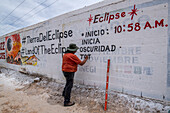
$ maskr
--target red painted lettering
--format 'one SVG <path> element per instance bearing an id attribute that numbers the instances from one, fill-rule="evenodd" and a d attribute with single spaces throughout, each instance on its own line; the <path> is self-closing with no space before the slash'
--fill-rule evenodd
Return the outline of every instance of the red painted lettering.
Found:
<path id="1" fill-rule="evenodd" d="M 116 13 L 115 18 L 115 19 L 119 19 L 120 15 L 119 14 L 121 13 Z"/>
<path id="2" fill-rule="evenodd" d="M 140 24 L 141 23 L 136 23 L 135 26 L 134 30 L 137 31 L 139 31 L 141 29 Z"/>
<path id="3" fill-rule="evenodd" d="M 0 45 L 0 50 L 5 50 L 5 42 L 1 42 Z"/>
<path id="4" fill-rule="evenodd" d="M 110 15 L 109 18 L 108 23 L 110 23 L 110 21 L 114 19 L 114 15 Z"/>
<path id="5" fill-rule="evenodd" d="M 162 19 L 159 23 L 156 19 L 155 23 L 155 27 L 156 29 L 158 25 L 164 27 L 164 19 Z"/>
<path id="6" fill-rule="evenodd" d="M 152 28 L 149 22 L 147 21 L 144 28 L 145 30 L 148 26 L 150 29 Z"/>
<path id="7" fill-rule="evenodd" d="M 126 16 L 125 12 L 122 12 L 121 15 L 121 17 L 125 17 Z"/>
<path id="8" fill-rule="evenodd" d="M 101 15 L 99 14 L 97 15 L 95 15 L 94 22 L 92 23 L 98 23 L 98 21 L 95 21 L 99 18 L 97 17 Z"/>
<path id="9" fill-rule="evenodd" d="M 119 13 L 111 14 L 108 12 L 104 12 L 106 13 L 101 15 L 99 14 L 95 15 L 94 18 L 93 23 L 97 23 L 101 22 L 108 21 L 109 24 L 112 20 L 116 19 L 119 19 L 121 17 L 125 17 L 126 15 L 126 13 L 125 12 Z"/>
<path id="10" fill-rule="evenodd" d="M 109 12 L 108 14 L 106 11 L 104 21 L 107 21 L 108 19 Z"/>
<path id="11" fill-rule="evenodd" d="M 102 15 L 99 19 L 99 22 L 103 22 L 103 18 Z"/>
<path id="12" fill-rule="evenodd" d="M 129 24 L 128 25 L 128 30 L 126 31 L 131 32 L 133 29 L 133 23 Z"/>
<path id="13" fill-rule="evenodd" d="M 0 53 L 0 59 L 5 59 L 5 53 Z"/>

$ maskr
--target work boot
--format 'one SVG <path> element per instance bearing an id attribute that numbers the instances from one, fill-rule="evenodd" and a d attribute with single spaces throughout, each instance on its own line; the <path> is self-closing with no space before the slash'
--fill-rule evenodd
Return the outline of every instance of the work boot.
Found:
<path id="1" fill-rule="evenodd" d="M 74 102 L 67 102 L 69 103 L 64 103 L 64 106 L 72 106 L 76 103 Z"/>

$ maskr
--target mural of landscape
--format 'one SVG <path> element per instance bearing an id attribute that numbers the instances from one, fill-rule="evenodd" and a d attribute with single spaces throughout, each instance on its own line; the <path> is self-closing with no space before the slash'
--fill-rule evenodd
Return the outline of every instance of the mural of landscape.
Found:
<path id="1" fill-rule="evenodd" d="M 35 55 L 29 56 L 22 56 L 20 50 L 22 46 L 21 41 L 20 35 L 18 34 L 13 34 L 15 35 L 7 36 L 5 39 L 6 55 L 6 59 L 7 63 L 9 63 L 19 65 L 33 65 L 33 66 L 37 65 L 37 61 L 39 60 Z"/>

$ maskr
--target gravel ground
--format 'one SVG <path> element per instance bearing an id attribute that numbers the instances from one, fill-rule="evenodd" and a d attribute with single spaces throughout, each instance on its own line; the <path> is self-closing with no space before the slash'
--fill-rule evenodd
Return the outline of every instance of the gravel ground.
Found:
<path id="1" fill-rule="evenodd" d="M 170 102 L 152 99 L 130 95 L 119 93 L 121 92 L 110 91 L 109 93 L 108 106 L 108 110 L 106 111 L 103 110 L 104 100 L 105 91 L 102 90 L 96 87 L 90 86 L 78 85 L 74 85 L 72 91 L 72 100 L 76 102 L 76 104 L 73 110 L 69 112 L 82 113 L 88 112 L 91 113 L 150 113 L 148 112 L 157 113 L 168 113 L 168 110 L 170 110 Z M 54 106 L 54 105 L 58 105 L 63 106 L 63 99 L 62 94 L 61 96 L 64 86 L 65 85 L 61 83 L 57 83 L 54 79 L 51 79 L 37 75 L 27 75 L 13 70 L 2 68 L 1 69 L 0 69 L 2 73 L 1 76 L 3 75 L 4 76 L 11 79 L 11 78 L 15 80 L 15 84 L 23 87 L 17 88 L 16 87 L 16 91 L 23 92 L 27 95 L 30 96 L 37 96 L 45 99 L 48 104 Z"/>

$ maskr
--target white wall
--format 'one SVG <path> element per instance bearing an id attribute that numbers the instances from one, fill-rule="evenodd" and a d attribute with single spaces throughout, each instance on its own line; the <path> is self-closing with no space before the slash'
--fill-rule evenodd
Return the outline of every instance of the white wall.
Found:
<path id="1" fill-rule="evenodd" d="M 144 96 L 153 98 L 162 99 L 164 95 L 166 100 L 170 100 L 169 79 L 170 79 L 167 68 L 169 69 L 168 61 L 169 39 L 168 19 L 169 1 L 167 0 L 116 0 L 118 1 L 111 0 L 107 0 L 100 3 L 62 15 L 44 22 L 25 28 L 1 37 L 3 40 L 6 36 L 6 44 L 9 37 L 13 34 L 19 34 L 20 38 L 22 57 L 26 56 L 31 57 L 33 54 L 27 51 L 39 48 L 39 52 L 36 50 L 35 56 L 40 60 L 37 60 L 37 65 L 34 66 L 29 64 L 25 64 L 19 65 L 7 63 L 4 59 L 1 59 L 1 64 L 17 70 L 21 70 L 24 68 L 31 73 L 37 73 L 54 78 L 62 82 L 65 81 L 61 71 L 62 59 L 62 54 L 61 50 L 65 51 L 65 48 L 68 47 L 69 43 L 76 43 L 80 48 L 76 54 L 82 61 L 84 55 L 87 54 L 91 57 L 84 66 L 79 66 L 78 72 L 76 74 L 75 79 L 75 83 L 79 83 L 87 85 L 93 85 L 105 88 L 107 65 L 107 59 L 111 60 L 110 72 L 109 89 L 125 92 L 131 94 Z M 39 42 L 36 37 L 40 37 L 41 41 L 42 35 L 47 36 L 48 32 L 50 40 Z M 57 31 L 64 33 L 63 38 L 58 38 L 56 34 Z M 135 7 L 136 11 L 133 17 L 130 14 Z M 34 38 L 34 42 L 29 41 L 29 37 Z M 89 23 L 88 21 L 91 16 L 93 20 Z M 93 37 L 87 34 L 93 32 Z M 52 36 L 57 39 L 52 40 Z M 26 42 L 23 44 L 24 38 Z M 90 48 L 94 48 L 92 52 Z M 57 53 L 54 52 L 56 48 Z M 7 51 L 8 54 L 11 51 Z M 47 49 L 45 53 L 45 48 Z"/>

